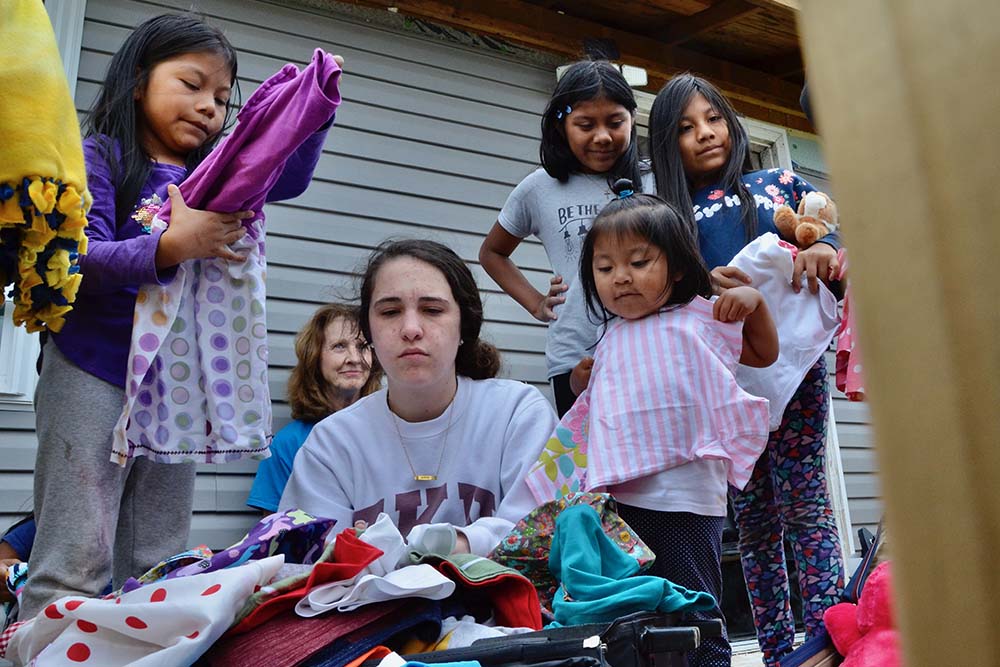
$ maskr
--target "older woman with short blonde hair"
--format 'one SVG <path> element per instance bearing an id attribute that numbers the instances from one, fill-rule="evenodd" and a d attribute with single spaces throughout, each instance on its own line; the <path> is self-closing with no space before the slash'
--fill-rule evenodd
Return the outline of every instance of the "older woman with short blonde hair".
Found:
<path id="1" fill-rule="evenodd" d="M 379 389 L 382 375 L 369 346 L 360 331 L 357 307 L 336 303 L 320 307 L 298 334 L 294 345 L 298 361 L 288 381 L 288 400 L 293 420 L 275 435 L 270 445 L 271 457 L 260 463 L 247 504 L 266 513 L 275 512 L 290 474 L 295 456 L 316 423 Z"/>

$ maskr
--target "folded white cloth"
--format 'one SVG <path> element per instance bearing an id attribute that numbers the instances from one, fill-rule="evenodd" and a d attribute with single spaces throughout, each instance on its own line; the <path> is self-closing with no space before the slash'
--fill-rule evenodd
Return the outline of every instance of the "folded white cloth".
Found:
<path id="1" fill-rule="evenodd" d="M 381 513 L 376 521 L 364 531 L 360 539 L 383 551 L 383 555 L 351 579 L 328 583 L 314 588 L 295 605 L 296 614 L 303 617 L 312 617 L 334 609 L 341 612 L 350 611 L 371 603 L 406 597 L 418 597 L 439 600 L 449 596 L 455 591 L 455 583 L 427 564 L 407 565 L 407 543 L 386 513 Z M 439 544 L 448 539 L 442 531 L 433 531 L 432 536 Z M 455 538 L 453 530 L 450 537 L 453 543 Z"/>
<path id="2" fill-rule="evenodd" d="M 818 294 L 813 294 L 804 286 L 797 294 L 791 287 L 795 248 L 771 232 L 752 240 L 729 264 L 740 269 L 752 278 L 752 286 L 760 292 L 768 306 L 779 334 L 779 356 L 775 363 L 765 369 L 739 365 L 735 374 L 738 383 L 746 392 L 769 400 L 769 430 L 778 429 L 788 404 L 807 373 L 828 348 L 840 321 L 836 298 L 822 282 Z"/>

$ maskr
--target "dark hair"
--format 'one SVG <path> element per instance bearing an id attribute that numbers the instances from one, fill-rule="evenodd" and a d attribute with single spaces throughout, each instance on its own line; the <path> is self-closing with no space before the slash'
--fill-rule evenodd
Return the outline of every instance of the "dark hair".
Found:
<path id="1" fill-rule="evenodd" d="M 298 361 L 290 376 L 288 383 L 288 399 L 293 419 L 317 422 L 332 413 L 328 381 L 323 377 L 321 360 L 325 339 L 325 331 L 329 324 L 338 318 L 342 318 L 353 325 L 360 334 L 358 323 L 358 307 L 346 304 L 335 303 L 320 306 L 299 333 L 295 341 L 295 352 Z M 359 397 L 366 396 L 378 390 L 381 382 L 382 370 L 373 356 L 371 365 L 366 367 L 368 378 L 359 393 Z"/>
<path id="2" fill-rule="evenodd" d="M 150 157 L 138 140 L 138 130 L 135 91 L 147 84 L 150 72 L 157 64 L 183 54 L 209 52 L 217 54 L 225 60 L 232 73 L 232 82 L 238 96 L 236 51 L 221 31 L 191 14 L 166 14 L 151 18 L 140 25 L 131 33 L 111 60 L 100 92 L 85 121 L 85 135 L 99 137 L 98 146 L 105 160 L 111 167 L 115 190 L 116 217 L 120 220 L 131 213 L 151 170 Z M 215 145 L 222 133 L 218 133 L 185 157 L 190 170 L 199 164 Z M 232 98 L 227 106 L 224 127 L 229 124 Z M 116 143 L 120 150 L 120 159 L 115 153 Z"/>
<path id="3" fill-rule="evenodd" d="M 673 285 L 665 307 L 676 307 L 688 303 L 698 295 L 707 298 L 712 295 L 711 279 L 700 253 L 693 221 L 690 215 L 686 216 L 674 206 L 657 196 L 649 194 L 624 194 L 633 190 L 633 183 L 624 178 L 614 183 L 613 190 L 618 197 L 607 204 L 594 220 L 583 242 L 581 253 L 580 278 L 589 313 L 601 319 L 602 324 L 607 324 L 614 316 L 599 299 L 593 268 L 594 249 L 597 239 L 608 234 L 620 237 L 633 234 L 647 240 L 664 254 L 668 268 L 667 283 L 663 286 Z"/>
<path id="4" fill-rule="evenodd" d="M 459 256 L 446 246 L 435 241 L 416 239 L 388 240 L 376 247 L 369 259 L 361 280 L 359 322 L 363 334 L 367 340 L 372 341 L 369 311 L 376 278 L 379 270 L 388 261 L 401 257 L 410 257 L 426 263 L 442 272 L 449 285 L 460 312 L 460 334 L 462 342 L 458 349 L 455 362 L 457 373 L 472 379 L 485 379 L 495 377 L 500 369 L 500 354 L 494 346 L 481 340 L 479 336 L 483 320 L 483 307 L 478 287 L 469 268 Z"/>
<path id="5" fill-rule="evenodd" d="M 564 128 L 566 107 L 572 107 L 580 102 L 604 98 L 622 106 L 634 116 L 637 106 L 633 92 L 619 70 L 607 60 L 587 60 L 576 62 L 568 67 L 558 81 L 541 119 L 540 161 L 547 174 L 561 182 L 566 182 L 571 173 L 579 171 L 582 165 L 573 154 L 566 139 Z M 637 183 L 641 183 L 640 179 L 636 122 L 633 116 L 629 146 L 616 162 L 608 173 L 608 184 L 619 178 L 628 178 Z"/>
<path id="6" fill-rule="evenodd" d="M 700 93 L 726 121 L 730 142 L 730 155 L 721 173 L 720 186 L 726 192 L 737 196 L 740 201 L 747 242 L 756 237 L 757 221 L 756 205 L 751 194 L 743 184 L 742 176 L 752 170 L 748 136 L 731 104 L 715 86 L 706 80 L 687 73 L 676 76 L 666 83 L 656 96 L 649 117 L 649 146 L 651 163 L 656 182 L 657 194 L 664 199 L 674 203 L 685 211 L 691 211 L 693 207 L 691 195 L 692 185 L 684 170 L 679 149 L 679 127 L 685 110 L 695 95 Z"/>

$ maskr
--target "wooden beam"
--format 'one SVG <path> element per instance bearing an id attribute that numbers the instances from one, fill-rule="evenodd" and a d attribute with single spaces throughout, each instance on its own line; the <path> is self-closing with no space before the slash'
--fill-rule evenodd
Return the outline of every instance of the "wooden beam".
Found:
<path id="1" fill-rule="evenodd" d="M 645 68 L 650 77 L 668 78 L 680 72 L 691 71 L 707 78 L 720 87 L 734 102 L 739 100 L 794 116 L 805 118 L 798 106 L 799 87 L 776 77 L 752 70 L 746 67 L 675 46 L 669 46 L 651 38 L 542 8 L 520 0 L 352 0 L 356 4 L 395 8 L 400 13 L 494 36 L 516 43 L 575 59 L 583 55 L 582 45 L 585 38 L 602 38 L 614 40 L 621 49 L 623 62 Z"/>
<path id="2" fill-rule="evenodd" d="M 754 62 L 746 63 L 746 67 L 781 78 L 803 73 L 805 68 L 799 49 L 791 51 Z"/>
<path id="3" fill-rule="evenodd" d="M 995 290 L 997 257 L 1000 253 L 1000 199 L 994 189 L 1000 178 L 1000 137 L 995 120 L 1000 112 L 1000 42 L 997 38 L 1000 4 L 993 0 L 840 0 L 804 0 L 801 25 L 813 104 L 824 139 L 824 151 L 836 189 L 850 260 L 854 304 L 864 353 L 865 389 L 870 402 L 890 539 L 895 593 L 894 616 L 902 632 L 903 660 L 908 667 L 1000 665 L 1000 581 L 995 564 L 1000 545 L 1000 304 Z"/>
<path id="4" fill-rule="evenodd" d="M 793 11 L 797 13 L 801 11 L 801 3 L 797 0 L 747 0 L 763 8 L 776 8 Z"/>
<path id="5" fill-rule="evenodd" d="M 650 35 L 669 46 L 675 46 L 690 40 L 700 34 L 731 23 L 747 15 L 759 12 L 762 8 L 745 0 L 723 0 L 696 14 L 673 21 L 662 30 Z"/>

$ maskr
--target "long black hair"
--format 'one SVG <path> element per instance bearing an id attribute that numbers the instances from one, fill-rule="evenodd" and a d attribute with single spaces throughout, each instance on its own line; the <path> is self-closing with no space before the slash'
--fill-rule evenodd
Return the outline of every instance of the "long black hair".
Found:
<path id="1" fill-rule="evenodd" d="M 231 70 L 233 86 L 238 93 L 236 51 L 221 31 L 192 14 L 167 14 L 154 17 L 141 24 L 132 32 L 112 58 L 100 93 L 88 115 L 85 124 L 85 135 L 99 137 L 98 145 L 104 159 L 111 167 L 115 190 L 116 217 L 120 220 L 131 213 L 151 170 L 150 157 L 139 141 L 135 93 L 147 84 L 151 70 L 159 63 L 183 54 L 210 52 L 221 56 Z M 191 169 L 201 162 L 219 140 L 220 133 L 186 156 L 187 168 Z M 232 100 L 227 106 L 223 127 L 228 126 Z M 120 159 L 115 152 L 116 144 L 120 152 Z"/>
<path id="2" fill-rule="evenodd" d="M 495 377 L 500 369 L 500 355 L 495 347 L 479 338 L 484 316 L 480 293 L 474 277 L 467 265 L 456 253 L 443 244 L 434 241 L 418 239 L 386 240 L 375 248 L 362 275 L 360 291 L 359 324 L 362 333 L 367 341 L 373 341 L 370 320 L 370 308 L 377 275 L 380 269 L 386 262 L 399 257 L 409 257 L 426 263 L 442 272 L 449 285 L 460 312 L 460 336 L 462 341 L 457 352 L 455 362 L 457 374 L 474 379 L 486 379 Z"/>
<path id="3" fill-rule="evenodd" d="M 686 73 L 676 76 L 666 83 L 656 96 L 649 117 L 649 136 L 650 158 L 658 195 L 688 211 L 692 210 L 692 183 L 685 173 L 679 148 L 679 131 L 684 112 L 695 95 L 700 93 L 724 119 L 729 133 L 730 147 L 729 157 L 720 174 L 720 187 L 728 194 L 735 194 L 740 200 L 742 220 L 748 242 L 756 237 L 757 213 L 753 198 L 741 180 L 744 174 L 752 171 L 748 136 L 729 100 L 708 80 Z"/>
<path id="4" fill-rule="evenodd" d="M 580 170 L 582 166 L 570 149 L 564 130 L 567 106 L 571 108 L 580 102 L 604 98 L 623 107 L 632 115 L 630 141 L 629 146 L 608 172 L 608 185 L 620 178 L 627 178 L 638 184 L 640 180 L 636 124 L 634 117 L 637 106 L 633 92 L 619 70 L 607 60 L 585 60 L 571 64 L 558 81 L 541 119 L 540 161 L 548 175 L 562 182 L 566 182 L 571 174 Z"/>
<path id="5" fill-rule="evenodd" d="M 687 304 L 697 296 L 710 297 L 713 291 L 710 274 L 701 256 L 692 217 L 658 196 L 639 193 L 621 195 L 633 192 L 633 183 L 625 179 L 614 182 L 613 189 L 617 197 L 607 204 L 594 220 L 584 240 L 581 251 L 580 278 L 589 314 L 599 318 L 600 323 L 607 324 L 614 316 L 601 301 L 598 294 L 593 267 L 594 249 L 597 240 L 606 234 L 620 238 L 631 235 L 639 236 L 658 248 L 667 261 L 668 273 L 667 280 L 663 287 L 665 293 L 670 286 L 670 293 L 664 305 L 667 309 Z"/>

